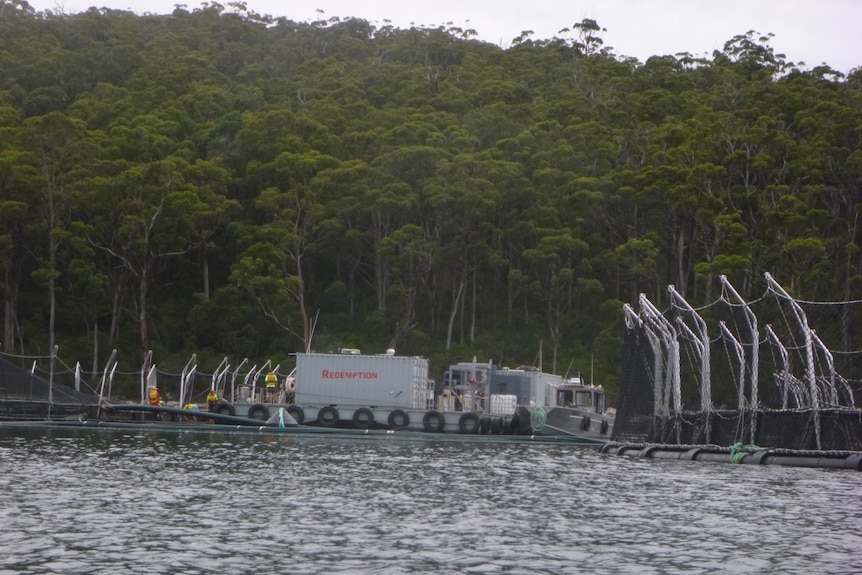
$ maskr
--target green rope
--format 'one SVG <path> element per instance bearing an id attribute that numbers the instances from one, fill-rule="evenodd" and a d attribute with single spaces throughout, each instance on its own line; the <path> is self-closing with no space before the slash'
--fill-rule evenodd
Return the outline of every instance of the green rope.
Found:
<path id="1" fill-rule="evenodd" d="M 742 463 L 743 458 L 747 455 L 754 453 L 760 449 L 755 445 L 743 445 L 740 441 L 730 446 L 730 459 L 731 463 Z"/>
<path id="2" fill-rule="evenodd" d="M 547 418 L 545 410 L 541 406 L 537 406 L 531 411 L 531 415 L 530 420 L 532 430 L 534 433 L 539 431 L 543 428 L 546 423 Z"/>

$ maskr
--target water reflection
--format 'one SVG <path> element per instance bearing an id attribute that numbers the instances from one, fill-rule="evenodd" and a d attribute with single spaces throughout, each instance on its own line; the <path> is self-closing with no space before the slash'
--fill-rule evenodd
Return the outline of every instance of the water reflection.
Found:
<path id="1" fill-rule="evenodd" d="M 859 476 L 856 472 L 631 459 L 565 446 L 231 435 L 211 433 L 123 433 L 87 429 L 0 436 L 0 573 L 147 573 L 229 574 L 300 573 L 855 573 L 862 546 L 862 524 L 851 502 L 858 502 Z"/>

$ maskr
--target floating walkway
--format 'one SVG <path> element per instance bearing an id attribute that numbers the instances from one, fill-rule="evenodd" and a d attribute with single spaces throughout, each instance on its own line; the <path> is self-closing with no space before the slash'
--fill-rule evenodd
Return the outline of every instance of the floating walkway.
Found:
<path id="1" fill-rule="evenodd" d="M 662 459 L 762 465 L 768 464 L 798 467 L 844 469 L 862 471 L 862 451 L 836 451 L 773 449 L 739 444 L 729 447 L 722 447 L 711 445 L 670 445 L 648 444 L 629 444 L 607 443 L 599 449 L 601 453 L 647 459 Z"/>
<path id="2" fill-rule="evenodd" d="M 594 448 L 595 444 L 585 444 L 576 436 L 554 435 L 496 435 L 437 433 L 404 430 L 331 428 L 302 425 L 279 427 L 258 422 L 254 425 L 217 423 L 157 421 L 115 421 L 95 419 L 72 418 L 63 420 L 21 421 L 0 421 L 0 431 L 26 431 L 30 434 L 34 431 L 70 430 L 105 431 L 117 430 L 128 432 L 185 434 L 190 433 L 199 433 L 233 435 L 271 435 L 373 440 L 467 443 L 523 444 L 555 444 Z"/>

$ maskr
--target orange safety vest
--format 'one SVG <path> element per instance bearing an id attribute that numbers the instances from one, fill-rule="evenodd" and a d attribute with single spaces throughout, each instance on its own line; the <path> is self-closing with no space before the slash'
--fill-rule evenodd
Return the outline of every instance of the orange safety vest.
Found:
<path id="1" fill-rule="evenodd" d="M 206 400 L 208 404 L 214 404 L 218 401 L 218 397 L 216 393 L 214 391 L 210 391 L 207 396 Z"/>
<path id="2" fill-rule="evenodd" d="M 149 392 L 149 399 L 150 405 L 157 406 L 161 405 L 161 398 L 158 389 L 152 388 Z"/>
<path id="3" fill-rule="evenodd" d="M 277 378 L 274 372 L 269 372 L 266 376 L 265 380 L 266 384 L 266 388 L 269 390 L 275 390 L 277 382 Z"/>

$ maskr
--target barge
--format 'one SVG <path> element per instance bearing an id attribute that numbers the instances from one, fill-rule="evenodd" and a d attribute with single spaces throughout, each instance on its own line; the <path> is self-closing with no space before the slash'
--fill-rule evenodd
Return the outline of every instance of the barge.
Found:
<path id="1" fill-rule="evenodd" d="M 367 355 L 356 349 L 343 349 L 335 353 L 296 353 L 296 371 L 279 383 L 276 390 L 268 392 L 250 385 L 240 386 L 234 397 L 218 402 L 212 409 L 214 413 L 263 421 L 270 419 L 275 411 L 283 408 L 299 425 L 358 430 L 387 430 L 453 434 L 560 436 L 583 443 L 605 443 L 611 438 L 614 416 L 602 387 L 585 384 L 579 379 L 544 373 L 535 367 L 504 368 L 493 363 L 461 362 L 449 366 L 439 387 L 428 375 L 428 359 L 416 356 L 400 356 L 390 349 L 385 354 Z"/>

